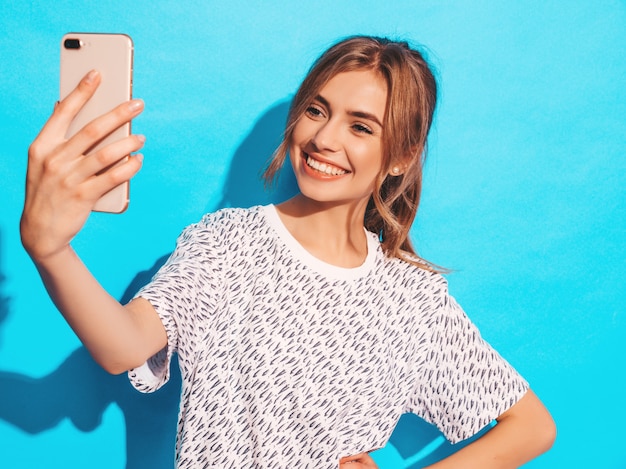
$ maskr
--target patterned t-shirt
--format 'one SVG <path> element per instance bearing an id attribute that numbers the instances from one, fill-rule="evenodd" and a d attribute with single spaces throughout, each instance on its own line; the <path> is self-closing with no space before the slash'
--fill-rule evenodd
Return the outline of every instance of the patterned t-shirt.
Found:
<path id="1" fill-rule="evenodd" d="M 473 435 L 517 402 L 529 388 L 524 379 L 480 337 L 479 332 L 449 295 L 445 278 L 400 260 L 385 256 L 375 235 L 368 232 L 368 253 L 365 262 L 357 268 L 342 268 L 325 263 L 306 252 L 284 226 L 272 205 L 247 209 L 225 209 L 209 215 L 184 230 L 171 257 L 149 284 L 137 294 L 153 304 L 167 330 L 168 346 L 140 368 L 128 372 L 133 385 L 143 392 L 155 391 L 168 380 L 171 355 L 177 352 L 183 381 L 177 441 L 177 464 L 179 468 L 292 468 L 337 469 L 339 458 L 384 447 L 402 413 L 412 412 L 434 424 L 454 443 Z"/>

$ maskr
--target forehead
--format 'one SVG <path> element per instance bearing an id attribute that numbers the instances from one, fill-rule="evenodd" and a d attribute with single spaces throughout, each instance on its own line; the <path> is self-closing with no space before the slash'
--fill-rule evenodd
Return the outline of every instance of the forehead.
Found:
<path id="1" fill-rule="evenodd" d="M 359 70 L 339 73 L 331 78 L 319 91 L 319 95 L 326 100 L 330 104 L 331 108 L 343 109 L 351 112 L 364 112 L 374 114 L 382 121 L 385 112 L 387 100 L 387 84 L 381 75 L 371 70 Z"/>

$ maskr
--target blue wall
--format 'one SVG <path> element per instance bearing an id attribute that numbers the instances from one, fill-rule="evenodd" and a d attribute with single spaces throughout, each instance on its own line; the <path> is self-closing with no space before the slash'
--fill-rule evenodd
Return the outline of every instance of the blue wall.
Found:
<path id="1" fill-rule="evenodd" d="M 279 137 L 289 100 L 313 59 L 337 38 L 356 33 L 391 35 L 424 43 L 441 77 L 441 102 L 431 143 L 422 208 L 412 234 L 424 257 L 456 270 L 450 277 L 451 289 L 488 340 L 525 375 L 556 418 L 560 434 L 553 450 L 527 466 L 533 468 L 626 468 L 624 448 L 626 344 L 625 286 L 626 176 L 626 4 L 618 0 L 489 2 L 485 1 L 367 1 L 266 2 L 257 8 L 243 1 L 102 1 L 85 6 L 74 1 L 2 1 L 0 16 L 0 466 L 15 468 L 56 467 L 123 468 L 171 468 L 177 405 L 177 380 L 154 395 L 144 397 L 130 388 L 124 376 L 112 377 L 98 369 L 48 299 L 35 270 L 21 247 L 18 230 L 28 145 L 51 111 L 58 94 L 59 39 L 67 31 L 112 31 L 129 33 L 135 40 L 135 95 L 146 100 L 146 111 L 135 123 L 135 131 L 147 135 L 144 169 L 132 184 L 131 208 L 122 216 L 94 214 L 73 245 L 111 294 L 127 299 L 171 249 L 179 230 L 208 210 L 227 205 L 248 205 L 281 198 L 264 194 L 256 174 Z M 433 429 L 408 416 L 402 420 L 389 445 L 375 455 L 382 468 L 415 468 L 452 450 Z"/>

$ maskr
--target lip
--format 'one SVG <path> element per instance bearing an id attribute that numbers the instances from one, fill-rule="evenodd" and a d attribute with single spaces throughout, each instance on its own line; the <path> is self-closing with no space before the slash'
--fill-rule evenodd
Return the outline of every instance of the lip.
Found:
<path id="1" fill-rule="evenodd" d="M 311 154 L 301 150 L 301 158 L 303 169 L 306 174 L 319 179 L 329 180 L 330 179 L 338 179 L 351 173 L 350 171 L 328 160 L 323 158 L 316 155 L 315 156 Z M 341 170 L 346 172 L 345 173 L 336 175 L 328 174 L 318 171 L 311 167 L 307 163 L 307 158 L 310 157 L 320 163 L 323 163 L 332 166 Z"/>

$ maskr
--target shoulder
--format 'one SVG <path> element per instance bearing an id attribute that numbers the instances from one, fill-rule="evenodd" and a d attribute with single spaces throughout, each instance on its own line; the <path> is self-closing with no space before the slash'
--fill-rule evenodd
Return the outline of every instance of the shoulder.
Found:
<path id="1" fill-rule="evenodd" d="M 182 236 L 203 236 L 217 237 L 221 239 L 245 232 L 254 231 L 266 225 L 264 215 L 263 217 L 264 207 L 260 206 L 255 206 L 248 208 L 225 208 L 206 214 L 197 222 L 187 226 L 184 230 Z"/>
<path id="2" fill-rule="evenodd" d="M 259 233 L 266 225 L 263 214 L 263 207 L 257 206 L 249 208 L 227 208 L 218 210 L 214 212 L 205 214 L 198 222 L 186 226 L 177 239 L 177 248 L 187 250 L 215 250 L 220 251 L 232 248 L 233 243 L 238 244 L 244 244 L 250 239 L 260 237 Z"/>
<path id="3" fill-rule="evenodd" d="M 398 288 L 412 293 L 412 295 L 420 297 L 426 296 L 433 300 L 441 303 L 445 302 L 448 296 L 448 283 L 445 277 L 441 274 L 424 268 L 400 258 L 386 256 L 381 249 L 379 253 L 379 263 L 383 274 Z"/>
<path id="4" fill-rule="evenodd" d="M 255 206 L 248 208 L 224 208 L 211 213 L 206 213 L 196 225 L 200 227 L 212 228 L 248 226 L 255 223 L 262 221 L 264 208 L 263 206 Z"/>

